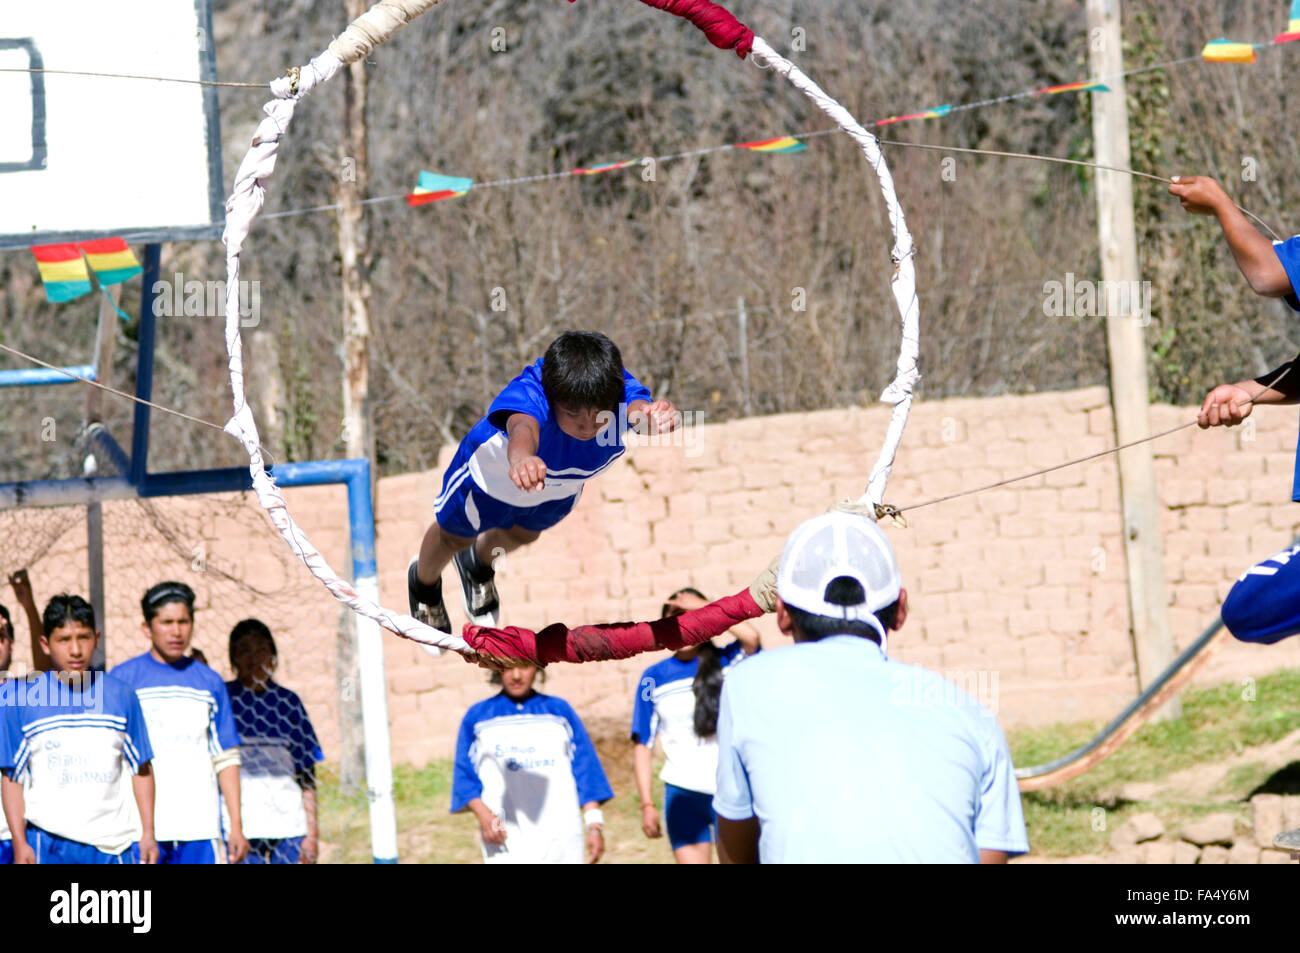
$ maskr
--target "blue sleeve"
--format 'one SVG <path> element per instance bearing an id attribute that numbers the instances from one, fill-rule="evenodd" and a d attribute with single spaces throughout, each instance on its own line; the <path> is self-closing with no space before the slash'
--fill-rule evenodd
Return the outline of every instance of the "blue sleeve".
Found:
<path id="1" fill-rule="evenodd" d="M 495 398 L 489 408 L 486 417 L 493 426 L 504 432 L 510 413 L 526 413 L 535 418 L 540 425 L 550 417 L 550 406 L 541 382 L 541 360 L 538 360 L 510 382 Z"/>
<path id="2" fill-rule="evenodd" d="M 563 707 L 564 716 L 571 726 L 573 737 L 573 759 L 572 766 L 580 805 L 592 802 L 603 802 L 613 798 L 613 793 L 599 760 L 598 756 L 582 721 L 572 707 L 565 703 Z"/>
<path id="3" fill-rule="evenodd" d="M 138 696 L 134 690 L 127 687 L 126 715 L 127 719 L 124 755 L 133 772 L 138 774 L 140 765 L 150 762 L 154 756 L 148 734 L 147 727 Z"/>
<path id="4" fill-rule="evenodd" d="M 291 737 L 295 772 L 301 774 L 310 773 L 316 763 L 324 760 L 324 756 L 319 744 L 313 725 L 302 701 L 295 693 L 292 697 L 296 704 L 294 729 Z"/>
<path id="5" fill-rule="evenodd" d="M 218 751 L 239 747 L 240 741 L 235 725 L 229 695 L 225 685 L 218 677 L 214 679 L 216 686 L 213 690 L 216 706 L 213 716 L 213 723 L 212 727 Z"/>
<path id="6" fill-rule="evenodd" d="M 984 770 L 981 780 L 981 794 L 976 813 L 974 834 L 977 847 L 982 850 L 995 850 L 1015 854 L 1027 853 L 1029 849 L 1023 815 L 1022 803 L 1008 747 L 1003 733 L 992 713 L 981 707 L 977 716 L 983 731 Z"/>
<path id="7" fill-rule="evenodd" d="M 458 734 L 453 771 L 452 788 L 451 813 L 456 813 L 465 809 L 469 802 L 482 796 L 482 784 L 471 758 L 471 751 L 474 741 L 474 729 L 476 722 L 471 719 L 473 708 L 462 720 Z"/>
<path id="8" fill-rule="evenodd" d="M 651 391 L 625 369 L 623 373 L 624 379 L 624 404 L 629 405 L 638 400 L 652 401 Z"/>
<path id="9" fill-rule="evenodd" d="M 1291 292 L 1283 297 L 1286 302 L 1294 311 L 1300 311 L 1300 298 L 1297 297 L 1296 290 L 1300 285 L 1300 236 L 1295 236 L 1285 241 L 1274 243 L 1274 249 L 1289 279 L 1292 288 Z"/>
<path id="10" fill-rule="evenodd" d="M 734 693 L 728 690 L 732 679 L 723 681 L 717 729 L 718 755 L 718 770 L 716 791 L 713 801 L 713 809 L 718 816 L 735 821 L 747 820 L 755 814 L 748 776 L 737 746 L 732 709 L 732 697 Z"/>
<path id="11" fill-rule="evenodd" d="M 648 746 L 653 746 L 656 732 L 656 724 L 652 694 L 657 684 L 651 674 L 651 669 L 647 669 L 639 682 L 634 703 L 630 736 L 635 742 Z"/>
<path id="12" fill-rule="evenodd" d="M 14 699 L 6 697 L 6 704 L 0 716 L 0 768 L 7 772 L 16 768 L 23 739 L 21 723 L 19 715 L 21 710 Z M 9 680 L 0 690 L 13 691 L 14 680 Z"/>

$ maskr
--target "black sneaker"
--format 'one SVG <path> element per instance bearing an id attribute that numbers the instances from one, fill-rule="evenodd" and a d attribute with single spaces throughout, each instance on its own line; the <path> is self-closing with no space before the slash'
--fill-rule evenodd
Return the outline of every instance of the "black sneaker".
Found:
<path id="1" fill-rule="evenodd" d="M 408 598 L 410 614 L 419 621 L 445 633 L 451 633 L 451 622 L 442 595 L 441 580 L 434 584 L 424 584 L 419 580 L 417 572 L 418 557 L 411 560 L 408 569 Z"/>
<path id="2" fill-rule="evenodd" d="M 497 625 L 499 610 L 498 594 L 494 582 L 494 572 L 490 565 L 486 566 L 479 561 L 472 546 L 452 557 L 460 580 L 463 603 L 466 613 L 474 624 L 493 627 Z"/>

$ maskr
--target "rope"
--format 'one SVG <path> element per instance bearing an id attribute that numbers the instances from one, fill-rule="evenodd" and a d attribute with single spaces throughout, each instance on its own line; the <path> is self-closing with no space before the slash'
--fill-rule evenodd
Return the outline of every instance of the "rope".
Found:
<path id="1" fill-rule="evenodd" d="M 1195 420 L 1111 448 L 1028 473 L 975 488 L 965 490 L 919 503 L 901 507 L 885 505 L 879 508 L 878 513 L 900 520 L 903 513 L 1009 485 L 1099 458 L 1173 434 L 1197 425 Z M 1265 385 L 1242 405 L 1252 405 L 1266 391 L 1271 389 L 1289 373 L 1292 367 L 1288 364 L 1269 384 Z"/>
<path id="2" fill-rule="evenodd" d="M 1088 161 L 1041 155 L 904 142 L 899 140 L 882 140 L 882 144 L 936 151 L 953 152 L 1011 158 L 1034 160 L 1053 163 L 1066 164 L 1130 175 L 1168 184 L 1175 184 L 1172 178 L 1132 169 L 1105 165 Z M 1234 202 L 1234 206 L 1270 233 L 1276 241 L 1282 241 L 1281 236 L 1258 216 Z"/>
<path id="3" fill-rule="evenodd" d="M 891 287 L 901 319 L 902 335 L 895 377 L 882 393 L 880 399 L 894 407 L 883 445 L 860 503 L 880 506 L 909 412 L 915 385 L 921 376 L 918 367 L 919 345 L 919 303 L 915 289 L 914 247 L 889 169 L 880 150 L 876 137 L 862 127 L 846 109 L 828 95 L 792 63 L 775 52 L 761 37 L 754 36 L 752 49 L 755 65 L 781 73 L 857 142 L 876 174 L 886 206 L 895 242 L 891 254 L 894 265 Z"/>
<path id="4" fill-rule="evenodd" d="M 254 88 L 265 89 L 266 83 L 254 83 L 219 81 L 199 80 L 171 77 L 131 74 L 40 68 L 0 68 L 0 72 L 53 74 L 143 80 L 218 87 Z"/>

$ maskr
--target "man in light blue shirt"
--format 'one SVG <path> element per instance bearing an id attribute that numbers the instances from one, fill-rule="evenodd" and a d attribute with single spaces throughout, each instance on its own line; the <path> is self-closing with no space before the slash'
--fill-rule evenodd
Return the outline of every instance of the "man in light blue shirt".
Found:
<path id="1" fill-rule="evenodd" d="M 989 709 L 935 674 L 887 659 L 887 631 L 900 629 L 907 615 L 907 598 L 891 546 L 882 531 L 865 516 L 833 511 L 802 524 L 787 541 L 777 578 L 776 622 L 797 644 L 750 658 L 732 668 L 723 689 L 718 729 L 720 755 L 714 808 L 718 817 L 719 853 L 723 862 L 806 863 L 999 863 L 1028 849 L 1020 799 L 1004 735 Z"/>

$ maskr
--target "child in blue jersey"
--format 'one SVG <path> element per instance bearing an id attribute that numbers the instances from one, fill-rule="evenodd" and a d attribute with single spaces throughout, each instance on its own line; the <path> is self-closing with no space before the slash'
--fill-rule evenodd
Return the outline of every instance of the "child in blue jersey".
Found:
<path id="1" fill-rule="evenodd" d="M 536 692 L 532 686 L 540 670 L 529 665 L 492 673 L 491 682 L 503 685 L 501 693 L 469 708 L 460 726 L 454 767 L 451 812 L 470 810 L 479 821 L 486 863 L 583 863 L 585 826 L 586 863 L 596 863 L 604 852 L 603 819 L 599 806 L 614 795 L 581 719 L 565 700 Z"/>
<path id="2" fill-rule="evenodd" d="M 0 604 L 0 687 L 10 678 L 14 640 L 14 633 L 9 611 L 4 605 Z M 12 862 L 13 855 L 11 835 L 2 810 L 0 810 L 0 864 L 8 864 Z"/>
<path id="3" fill-rule="evenodd" d="M 315 864 L 319 853 L 318 839 L 315 764 L 324 759 L 312 724 L 299 695 L 271 680 L 279 659 L 276 645 L 268 626 L 256 619 L 246 619 L 233 626 L 229 641 L 229 656 L 237 678 L 226 683 L 236 728 L 241 741 L 241 810 L 244 834 L 249 838 L 250 850 L 244 864 Z"/>
<path id="4" fill-rule="evenodd" d="M 1300 235 L 1283 242 L 1272 242 L 1250 223 L 1214 179 L 1203 176 L 1175 176 L 1169 191 L 1180 198 L 1184 208 L 1193 213 L 1216 216 L 1241 271 L 1257 295 L 1283 298 L 1292 311 L 1300 311 L 1296 290 L 1300 275 Z M 1220 613 L 1226 628 L 1241 641 L 1271 644 L 1300 631 L 1300 548 L 1290 548 L 1248 569 L 1228 594 Z M 1249 417 L 1254 406 L 1264 404 L 1294 404 L 1300 401 L 1300 356 L 1256 378 L 1218 385 L 1207 394 L 1198 417 L 1199 427 L 1234 426 Z M 1293 476 L 1293 500 L 1300 501 L 1300 465 Z"/>
<path id="5" fill-rule="evenodd" d="M 155 829 L 160 848 L 160 864 L 217 864 L 222 847 L 222 824 L 218 786 L 231 814 L 225 854 L 230 863 L 239 863 L 249 850 L 241 825 L 238 740 L 225 684 L 219 675 L 203 663 L 187 656 L 193 631 L 194 590 L 180 582 L 162 582 L 150 588 L 142 597 L 143 631 L 151 643 L 150 650 L 117 666 L 109 673 L 135 689 L 149 729 L 153 750 L 157 792 Z"/>
<path id="6" fill-rule="evenodd" d="M 154 784 L 150 766 L 152 751 L 141 707 L 129 685 L 90 669 L 98 639 L 93 608 L 81 597 L 58 594 L 47 604 L 42 621 L 42 646 L 54 669 L 3 683 L 3 725 L 0 729 L 0 761 L 3 808 L 13 836 L 13 863 L 72 864 L 156 863 L 159 851 L 153 833 Z M 136 812 L 121 798 L 122 767 L 131 770 Z"/>
<path id="7" fill-rule="evenodd" d="M 723 679 L 729 666 L 761 649 L 759 632 L 747 623 L 739 623 L 731 631 L 737 638 L 721 650 L 710 641 L 683 649 L 644 670 L 634 702 L 631 735 L 634 746 L 634 771 L 641 804 L 641 827 L 648 838 L 664 836 L 652 791 L 652 754 L 656 737 L 661 738 L 666 762 L 660 774 L 665 786 L 664 816 L 669 840 L 677 863 L 710 863 L 716 823 L 711 804 L 715 792 L 718 756 L 716 728 Z M 697 589 L 687 587 L 671 595 L 660 613 L 666 618 L 706 605 L 708 601 Z"/>
<path id="8" fill-rule="evenodd" d="M 467 613 L 475 624 L 493 624 L 498 606 L 492 563 L 495 558 L 532 541 L 571 512 L 586 482 L 624 453 L 624 437 L 629 427 L 645 433 L 671 431 L 676 425 L 676 410 L 668 400 L 651 401 L 651 393 L 624 369 L 619 348 L 601 333 L 568 331 L 555 338 L 543 357 L 528 367 L 497 396 L 485 415 L 463 440 L 444 476 L 442 491 L 435 502 L 435 521 L 427 530 L 418 556 L 408 567 L 408 594 L 412 616 L 440 630 L 451 630 L 442 594 L 441 573 L 449 561 L 455 561 Z"/>

